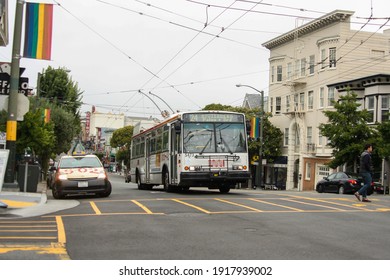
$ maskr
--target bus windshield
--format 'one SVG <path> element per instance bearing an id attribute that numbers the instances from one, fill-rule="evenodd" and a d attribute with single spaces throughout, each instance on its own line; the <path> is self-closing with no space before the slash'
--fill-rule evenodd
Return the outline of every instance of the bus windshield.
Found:
<path id="1" fill-rule="evenodd" d="M 245 129 L 244 124 L 240 123 L 197 123 L 183 123 L 183 144 L 184 152 L 189 153 L 197 153 L 201 154 L 206 153 L 231 153 L 246 152 Z"/>

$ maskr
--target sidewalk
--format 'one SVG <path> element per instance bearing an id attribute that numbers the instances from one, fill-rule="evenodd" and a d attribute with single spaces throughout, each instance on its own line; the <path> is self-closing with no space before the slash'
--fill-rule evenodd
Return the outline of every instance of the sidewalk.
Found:
<path id="1" fill-rule="evenodd" d="M 11 189 L 3 188 L 0 194 L 0 202 L 1 202 L 7 205 L 7 208 L 0 208 L 0 219 L 20 218 L 31 217 L 42 215 L 70 208 L 77 206 L 79 202 L 75 200 L 47 200 L 47 192 L 46 181 L 38 182 L 37 192 L 33 193 L 29 192 L 20 192 L 19 189 Z"/>

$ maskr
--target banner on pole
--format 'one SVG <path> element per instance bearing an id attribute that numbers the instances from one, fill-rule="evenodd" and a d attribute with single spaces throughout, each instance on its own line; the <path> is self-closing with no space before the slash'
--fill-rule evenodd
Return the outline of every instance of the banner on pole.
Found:
<path id="1" fill-rule="evenodd" d="M 26 3 L 25 33 L 24 48 L 24 57 L 38 59 L 51 60 L 52 29 L 53 15 L 53 4 L 31 3 Z"/>

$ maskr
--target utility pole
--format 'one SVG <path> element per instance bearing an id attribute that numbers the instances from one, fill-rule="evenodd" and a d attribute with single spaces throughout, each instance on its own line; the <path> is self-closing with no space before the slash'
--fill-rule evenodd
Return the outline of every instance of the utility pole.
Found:
<path id="1" fill-rule="evenodd" d="M 258 166 L 259 170 L 256 174 L 256 186 L 260 188 L 262 184 L 263 180 L 263 167 L 262 163 L 263 143 L 263 130 L 264 122 L 263 124 L 264 116 L 264 91 L 257 90 L 257 89 L 251 86 L 247 85 L 245 85 L 237 84 L 236 87 L 247 87 L 252 89 L 256 91 L 260 94 L 261 99 L 260 112 L 260 120 L 259 139 L 260 143 L 259 152 L 259 164 Z"/>
<path id="2" fill-rule="evenodd" d="M 17 183 L 15 183 L 16 148 L 17 122 L 18 96 L 20 69 L 20 58 L 21 40 L 24 0 L 17 0 L 16 6 L 15 19 L 11 65 L 10 88 L 8 111 L 6 130 L 6 148 L 10 151 L 4 181 L 11 187 L 17 187 Z"/>

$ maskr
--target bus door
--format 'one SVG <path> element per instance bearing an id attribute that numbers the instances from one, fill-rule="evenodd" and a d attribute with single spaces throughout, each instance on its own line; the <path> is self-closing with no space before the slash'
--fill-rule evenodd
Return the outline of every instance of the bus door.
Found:
<path id="1" fill-rule="evenodd" d="M 177 168 L 178 160 L 178 152 L 180 145 L 180 132 L 179 125 L 180 127 L 180 122 L 178 122 L 172 125 L 171 126 L 171 131 L 170 135 L 171 139 L 170 149 L 170 169 L 171 183 L 173 184 L 177 184 L 178 182 L 178 172 Z"/>
<path id="2" fill-rule="evenodd" d="M 150 181 L 150 156 L 151 146 L 151 142 L 149 137 L 146 137 L 145 152 L 145 183 L 149 183 Z"/>

